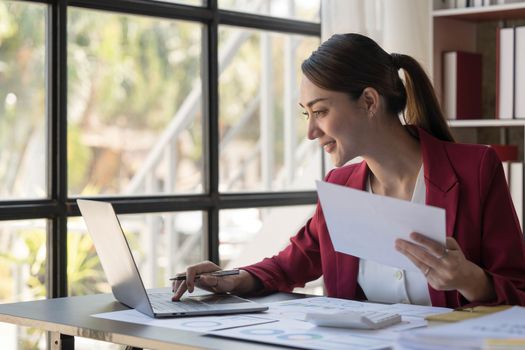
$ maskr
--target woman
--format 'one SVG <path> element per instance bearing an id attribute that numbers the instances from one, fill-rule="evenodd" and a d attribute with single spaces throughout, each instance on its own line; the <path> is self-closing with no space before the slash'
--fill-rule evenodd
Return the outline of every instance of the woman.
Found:
<path id="1" fill-rule="evenodd" d="M 398 239 L 395 248 L 410 259 L 418 268 L 419 272 L 403 271 L 335 251 L 331 242 L 320 205 L 313 216 L 291 241 L 290 245 L 273 257 L 243 268 L 239 275 L 219 278 L 206 275 L 195 281 L 195 275 L 221 269 L 216 264 L 205 262 L 187 268 L 187 281 L 174 283 L 174 300 L 178 300 L 187 289 L 191 292 L 195 286 L 213 291 L 241 294 L 291 290 L 323 275 L 327 295 L 334 297 L 394 303 L 398 302 L 451 307 L 481 304 L 489 305 L 504 304 L 525 305 L 525 244 L 505 180 L 501 163 L 492 148 L 479 145 L 465 145 L 454 143 L 430 82 L 420 65 L 410 56 L 399 54 L 388 54 L 371 39 L 357 34 L 335 35 L 321 45 L 302 65 L 303 75 L 300 92 L 300 102 L 308 121 L 308 138 L 317 140 L 337 167 L 328 174 L 325 181 L 388 196 L 439 207 L 446 209 L 446 247 L 418 233 L 411 233 L 412 242 Z M 364 159 L 362 163 L 343 166 L 358 155 Z M 400 79 L 398 69 L 404 70 L 405 82 Z M 400 113 L 406 122 L 401 124 Z"/>

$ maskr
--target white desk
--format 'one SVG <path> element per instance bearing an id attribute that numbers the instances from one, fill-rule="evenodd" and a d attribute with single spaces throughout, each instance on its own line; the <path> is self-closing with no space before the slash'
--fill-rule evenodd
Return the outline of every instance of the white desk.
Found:
<path id="1" fill-rule="evenodd" d="M 232 340 L 200 334 L 194 332 L 147 326 L 91 317 L 90 315 L 99 313 L 127 309 L 123 305 L 116 301 L 112 294 L 98 294 L 89 296 L 71 297 L 5 304 L 0 304 L 0 322 L 5 322 L 21 326 L 33 327 L 50 333 L 51 350 L 74 350 L 74 336 L 82 337 L 126 345 L 130 348 L 165 349 L 207 349 L 244 350 L 267 349 L 272 348 L 279 349 L 283 348 L 269 345 Z M 265 297 L 251 298 L 262 303 L 301 298 L 305 295 L 299 294 L 276 293 Z"/>

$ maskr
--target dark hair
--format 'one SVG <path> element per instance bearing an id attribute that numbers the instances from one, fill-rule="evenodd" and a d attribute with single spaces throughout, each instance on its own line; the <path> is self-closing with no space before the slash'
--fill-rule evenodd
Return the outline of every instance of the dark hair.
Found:
<path id="1" fill-rule="evenodd" d="M 447 123 L 442 112 L 430 80 L 418 62 L 410 56 L 402 54 L 388 54 L 374 40 L 359 34 L 349 33 L 334 35 L 326 41 L 303 62 L 301 68 L 306 77 L 316 85 L 324 89 L 347 93 L 354 100 L 358 99 L 365 88 L 370 87 L 375 89 L 385 98 L 387 111 L 396 115 L 403 113 L 406 124 L 420 127 L 439 139 L 446 141 L 454 141 Z M 403 69 L 405 74 L 406 87 L 398 74 L 398 69 Z"/>

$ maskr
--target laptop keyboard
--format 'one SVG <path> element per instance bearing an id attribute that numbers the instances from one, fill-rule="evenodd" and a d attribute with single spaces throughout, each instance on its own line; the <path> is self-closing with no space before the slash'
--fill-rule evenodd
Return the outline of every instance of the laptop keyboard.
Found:
<path id="1" fill-rule="evenodd" d="M 231 304 L 250 303 L 250 301 L 233 295 L 225 294 L 209 294 L 197 296 L 185 297 L 179 302 L 172 302 L 171 299 L 173 295 L 172 293 L 152 292 L 148 294 L 151 305 L 156 312 L 183 312 L 198 311 L 217 310 L 218 305 Z"/>
<path id="2" fill-rule="evenodd" d="M 174 293 L 151 293 L 148 294 L 152 306 L 155 311 L 170 312 L 178 312 L 199 311 L 203 311 L 211 309 L 210 306 L 203 302 L 193 300 L 188 298 L 183 301 L 179 302 L 172 302 L 171 299 Z"/>

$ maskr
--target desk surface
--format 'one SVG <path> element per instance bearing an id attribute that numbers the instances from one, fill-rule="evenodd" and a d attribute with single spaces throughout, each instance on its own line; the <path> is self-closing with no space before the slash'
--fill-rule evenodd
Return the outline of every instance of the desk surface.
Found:
<path id="1" fill-rule="evenodd" d="M 94 295 L 52 299 L 6 304 L 0 304 L 0 322 L 6 322 L 22 326 L 34 327 L 46 331 L 55 332 L 67 335 L 77 336 L 149 349 L 185 349 L 206 348 L 236 350 L 234 349 L 267 349 L 272 346 L 267 345 L 209 336 L 200 333 L 134 324 L 91 317 L 90 315 L 98 313 L 128 309 L 115 300 L 112 294 L 98 294 Z M 251 298 L 261 303 L 301 298 L 305 295 L 297 294 L 277 293 L 265 297 Z"/>

